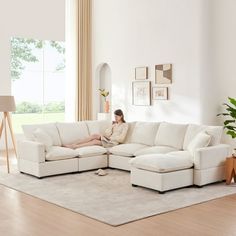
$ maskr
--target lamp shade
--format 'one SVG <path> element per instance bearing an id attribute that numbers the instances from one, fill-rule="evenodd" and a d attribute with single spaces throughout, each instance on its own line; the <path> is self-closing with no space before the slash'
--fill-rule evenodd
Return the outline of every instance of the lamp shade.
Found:
<path id="1" fill-rule="evenodd" d="M 15 111 L 16 109 L 15 103 L 14 96 L 0 96 L 0 111 L 2 112 L 6 112 Z"/>

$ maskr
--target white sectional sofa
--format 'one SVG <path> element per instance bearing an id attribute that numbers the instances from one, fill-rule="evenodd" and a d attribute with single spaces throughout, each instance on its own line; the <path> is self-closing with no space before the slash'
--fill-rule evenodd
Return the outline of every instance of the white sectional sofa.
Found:
<path id="1" fill-rule="evenodd" d="M 89 170 L 108 167 L 131 171 L 131 184 L 151 188 L 163 192 L 168 190 L 195 184 L 199 186 L 214 182 L 224 180 L 224 172 L 225 160 L 229 153 L 229 145 L 221 144 L 222 127 L 218 126 L 206 126 L 190 124 L 175 124 L 164 122 L 133 122 L 129 123 L 129 128 L 125 143 L 113 147 L 108 150 L 100 146 L 85 147 L 74 150 L 62 147 L 64 145 L 86 137 L 92 134 L 97 133 L 103 134 L 105 130 L 109 125 L 109 121 L 82 121 L 84 122 L 64 123 L 55 123 L 35 125 L 23 125 L 25 140 L 18 141 L 18 163 L 19 171 L 25 173 L 38 177 L 42 177 L 59 174 L 84 171 Z M 210 135 L 210 142 L 207 147 L 196 148 L 190 150 L 189 148 L 199 134 Z"/>

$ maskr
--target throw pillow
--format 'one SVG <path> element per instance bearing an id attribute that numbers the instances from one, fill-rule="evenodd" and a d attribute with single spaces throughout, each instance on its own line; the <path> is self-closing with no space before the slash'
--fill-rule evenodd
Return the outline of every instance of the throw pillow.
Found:
<path id="1" fill-rule="evenodd" d="M 45 146 L 46 151 L 48 151 L 53 144 L 53 141 L 50 135 L 48 134 L 43 130 L 39 128 L 38 128 L 33 132 L 34 140 L 37 142 L 44 144 Z"/>
<path id="2" fill-rule="evenodd" d="M 197 134 L 194 138 L 189 144 L 187 148 L 188 151 L 193 155 L 194 155 L 194 151 L 199 148 L 207 147 L 209 144 L 211 140 L 211 136 L 205 132 L 201 132 Z"/>

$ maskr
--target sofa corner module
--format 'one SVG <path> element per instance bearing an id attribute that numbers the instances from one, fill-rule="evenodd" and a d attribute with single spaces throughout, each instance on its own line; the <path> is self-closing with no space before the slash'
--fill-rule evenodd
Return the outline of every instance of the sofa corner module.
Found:
<path id="1" fill-rule="evenodd" d="M 194 184 L 198 186 L 203 186 L 212 183 L 222 181 L 225 179 L 225 161 L 230 152 L 230 146 L 226 144 L 218 144 L 220 145 L 206 147 L 204 148 L 197 149 L 194 155 Z"/>
<path id="2" fill-rule="evenodd" d="M 44 163 L 45 161 L 45 146 L 42 144 L 37 142 L 25 140 L 21 140 L 23 141 L 18 141 L 18 158 L 21 159 L 26 160 L 37 163 Z"/>
<path id="3" fill-rule="evenodd" d="M 221 144 L 214 146 L 210 146 L 202 148 L 197 149 L 194 154 L 194 169 L 200 170 L 202 169 L 213 168 L 219 166 L 223 166 L 225 163 L 226 157 L 229 155 L 230 151 L 230 146 L 226 144 Z"/>

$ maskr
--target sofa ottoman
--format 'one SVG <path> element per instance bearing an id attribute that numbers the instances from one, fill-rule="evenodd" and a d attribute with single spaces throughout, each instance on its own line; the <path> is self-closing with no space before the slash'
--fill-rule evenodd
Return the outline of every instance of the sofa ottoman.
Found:
<path id="1" fill-rule="evenodd" d="M 173 155 L 169 154 L 154 154 L 142 155 L 130 160 L 131 168 L 131 184 L 134 186 L 140 186 L 153 189 L 158 191 L 162 193 L 168 190 L 193 185 L 193 161 L 190 155 Z"/>

